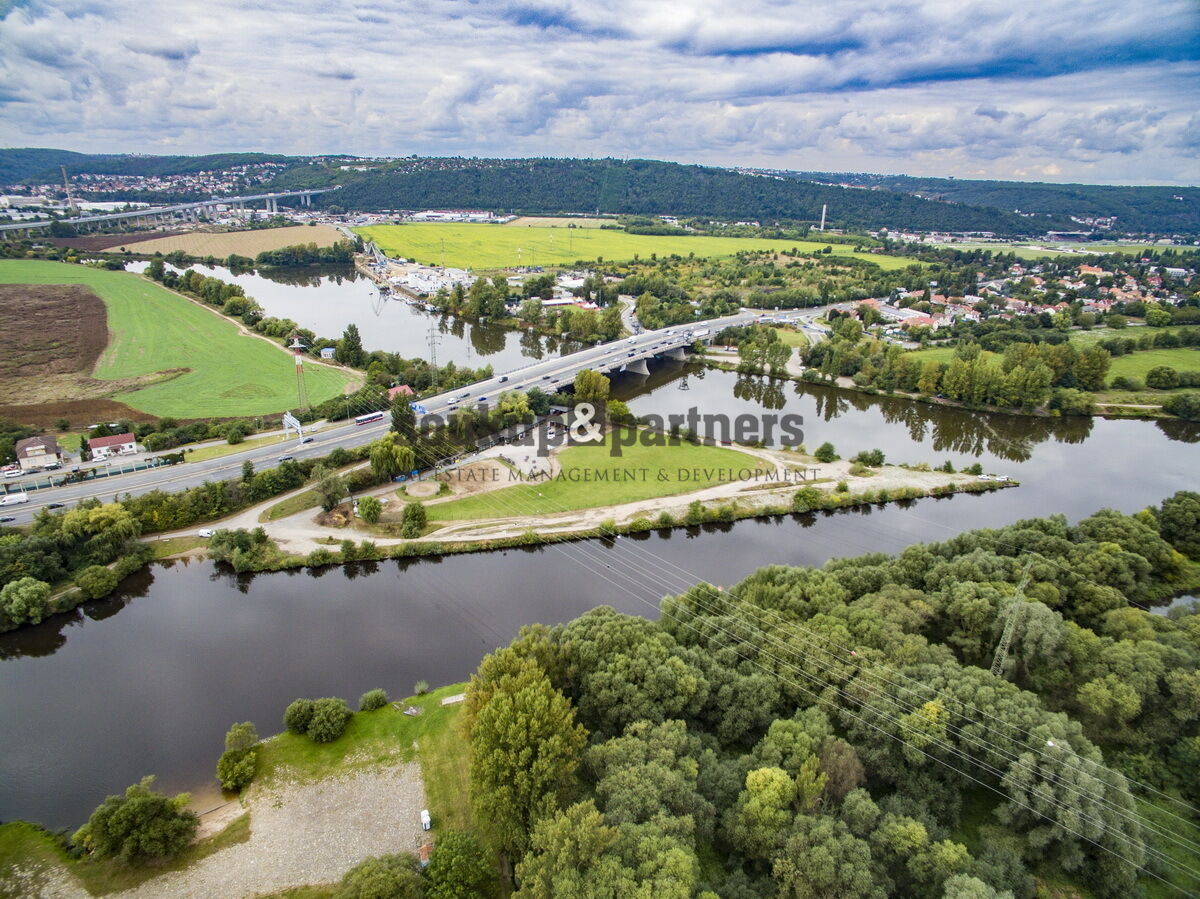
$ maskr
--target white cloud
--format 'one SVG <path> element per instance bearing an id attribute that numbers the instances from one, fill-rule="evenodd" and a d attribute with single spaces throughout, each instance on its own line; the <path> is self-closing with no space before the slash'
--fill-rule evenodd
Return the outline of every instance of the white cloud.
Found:
<path id="1" fill-rule="evenodd" d="M 159 5 L 127 0 L 28 0 L 0 20 L 0 143 L 101 151 L 194 152 L 247 149 L 302 153 L 522 155 L 631 155 L 725 164 L 1009 177 L 1021 172 L 1062 180 L 1197 182 L 1200 174 L 1195 97 L 1200 79 L 1200 14 L 1192 0 L 1161 0 L 1115 8 L 1106 0 L 1052 0 L 1016 7 L 1005 0 L 834 0 L 817 6 L 779 0 L 687 0 L 564 0 L 555 3 L 394 0 L 332 5 L 312 0 L 258 2 L 179 0 Z"/>

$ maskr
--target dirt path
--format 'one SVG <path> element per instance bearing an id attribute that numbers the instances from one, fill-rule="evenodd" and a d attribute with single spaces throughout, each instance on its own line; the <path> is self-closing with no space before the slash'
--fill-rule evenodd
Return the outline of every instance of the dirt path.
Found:
<path id="1" fill-rule="evenodd" d="M 304 556 L 318 548 L 329 549 L 332 541 L 368 539 L 383 547 L 412 542 L 465 543 L 513 538 L 534 531 L 543 535 L 561 535 L 594 529 L 609 519 L 621 526 L 640 518 L 654 518 L 665 511 L 678 521 L 696 499 L 708 505 L 734 502 L 745 511 L 790 504 L 791 494 L 807 482 L 795 480 L 772 480 L 762 477 L 749 481 L 734 480 L 691 492 L 610 506 L 539 515 L 504 515 L 505 504 L 497 499 L 497 517 L 485 520 L 449 522 L 423 537 L 412 540 L 379 536 L 352 527 L 338 528 L 317 524 L 313 508 L 262 525 L 283 551 Z M 781 479 L 785 470 L 815 469 L 816 489 L 831 492 L 839 481 L 846 481 L 851 494 L 909 487 L 928 492 L 934 488 L 977 481 L 975 476 L 886 466 L 868 471 L 864 476 L 851 476 L 847 459 L 824 465 L 794 453 L 738 446 L 731 448 L 748 456 Z M 432 511 L 439 503 L 468 495 L 494 492 L 512 485 L 506 476 L 492 481 L 486 479 L 426 504 Z M 504 453 L 521 469 L 534 462 L 514 455 L 516 447 L 506 446 L 487 451 L 466 467 L 484 467 L 500 464 L 492 457 Z M 221 524 L 226 527 L 255 527 L 261 507 L 253 508 Z M 393 495 L 396 485 L 390 484 L 365 492 L 386 499 Z M 558 468 L 553 455 L 548 460 L 552 469 Z"/>

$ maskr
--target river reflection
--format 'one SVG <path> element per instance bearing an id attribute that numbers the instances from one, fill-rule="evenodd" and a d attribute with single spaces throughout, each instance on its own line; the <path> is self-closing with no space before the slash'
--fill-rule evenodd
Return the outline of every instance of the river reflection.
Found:
<path id="1" fill-rule="evenodd" d="M 0 819 L 29 818 L 56 827 L 76 827 L 102 798 L 153 772 L 166 789 L 195 789 L 209 784 L 224 732 L 233 721 L 253 720 L 262 734 L 279 730 L 282 711 L 296 696 L 357 696 L 376 685 L 403 696 L 418 679 L 444 684 L 466 678 L 484 653 L 511 640 L 524 623 L 566 621 L 601 603 L 636 614 L 655 615 L 660 597 L 701 579 L 728 586 L 765 564 L 819 565 L 832 557 L 896 551 L 914 542 L 945 539 L 966 529 L 1002 526 L 1021 518 L 1061 513 L 1074 520 L 1107 506 L 1132 513 L 1177 490 L 1198 488 L 1195 430 L 1166 422 L 1034 419 L 973 413 L 669 364 L 653 366 L 649 376 L 620 375 L 613 389 L 638 414 L 679 414 L 694 405 L 704 414 L 784 411 L 802 414 L 808 447 L 830 440 L 843 456 L 879 446 L 893 462 L 972 464 L 1019 478 L 1021 486 L 983 495 L 969 495 L 641 534 L 634 537 L 430 559 L 394 560 L 254 576 L 198 561 L 158 565 L 125 581 L 115 596 L 0 639 Z"/>

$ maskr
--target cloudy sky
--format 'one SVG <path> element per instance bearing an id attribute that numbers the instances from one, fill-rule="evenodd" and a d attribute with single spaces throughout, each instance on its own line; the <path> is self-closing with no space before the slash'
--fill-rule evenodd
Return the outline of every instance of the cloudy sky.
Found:
<path id="1" fill-rule="evenodd" d="M 192 153 L 231 150 L 378 155 L 635 156 L 726 165 L 1113 183 L 1200 183 L 1200 3 L 1195 0 L 854 0 L 385 0 L 363 3 L 316 0 L 0 0 L 0 145 L 57 147 L 98 152 Z"/>

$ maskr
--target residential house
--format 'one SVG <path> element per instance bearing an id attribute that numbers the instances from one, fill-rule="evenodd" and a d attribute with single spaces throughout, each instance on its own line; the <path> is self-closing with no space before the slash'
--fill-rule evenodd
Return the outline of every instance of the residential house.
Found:
<path id="1" fill-rule="evenodd" d="M 61 465 L 63 457 L 62 452 L 55 437 L 50 436 L 40 436 L 23 439 L 17 442 L 15 448 L 18 463 L 24 472 L 40 470 Z"/>
<path id="2" fill-rule="evenodd" d="M 115 455 L 126 455 L 138 452 L 135 436 L 131 433 L 122 434 L 88 439 L 88 444 L 94 460 L 102 460 Z"/>
<path id="3" fill-rule="evenodd" d="M 409 385 L 398 385 L 389 389 L 387 394 L 389 401 L 394 400 L 397 396 L 408 397 L 414 396 L 414 391 Z"/>

